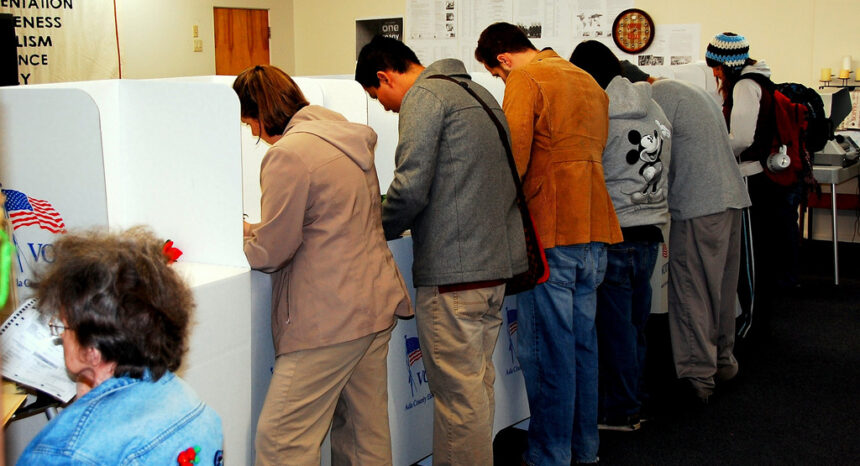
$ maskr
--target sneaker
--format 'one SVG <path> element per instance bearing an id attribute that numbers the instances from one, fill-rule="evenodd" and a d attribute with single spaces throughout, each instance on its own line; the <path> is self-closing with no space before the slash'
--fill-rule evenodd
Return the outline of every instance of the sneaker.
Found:
<path id="1" fill-rule="evenodd" d="M 641 419 L 637 416 L 627 416 L 629 417 L 618 419 L 602 419 L 598 424 L 598 429 L 601 430 L 625 432 L 630 432 L 638 430 L 641 428 Z"/>

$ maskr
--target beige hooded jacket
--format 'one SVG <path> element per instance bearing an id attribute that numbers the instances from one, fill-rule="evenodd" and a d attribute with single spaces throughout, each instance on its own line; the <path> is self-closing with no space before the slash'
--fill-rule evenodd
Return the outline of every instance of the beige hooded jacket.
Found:
<path id="1" fill-rule="evenodd" d="M 262 222 L 251 227 L 251 236 L 245 238 L 244 251 L 252 268 L 272 274 L 272 332 L 277 355 L 350 341 L 385 329 L 394 324 L 394 315 L 409 316 L 412 312 L 406 286 L 385 240 L 381 223 L 381 199 L 374 161 L 374 149 L 377 138 L 371 127 L 349 122 L 338 113 L 313 105 L 299 110 L 288 124 L 283 136 L 266 154 L 261 165 Z"/>

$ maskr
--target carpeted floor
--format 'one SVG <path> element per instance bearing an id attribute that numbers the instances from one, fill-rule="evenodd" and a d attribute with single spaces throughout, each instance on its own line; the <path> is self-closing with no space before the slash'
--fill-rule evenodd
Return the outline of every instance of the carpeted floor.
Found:
<path id="1" fill-rule="evenodd" d="M 807 241 L 802 248 L 802 286 L 778 297 L 771 315 L 758 315 L 747 338 L 739 341 L 735 347 L 741 370 L 736 378 L 720 387 L 707 406 L 694 399 L 675 381 L 668 344 L 668 325 L 664 316 L 655 316 L 649 323 L 650 364 L 647 379 L 652 394 L 644 414 L 648 419 L 639 431 L 626 433 L 601 431 L 600 463 L 607 465 L 661 465 L 860 464 L 860 244 L 840 243 L 840 286 L 833 287 L 832 245 L 828 242 Z M 525 432 L 517 429 L 505 429 L 496 438 L 496 464 L 518 464 L 519 454 L 525 446 Z"/>

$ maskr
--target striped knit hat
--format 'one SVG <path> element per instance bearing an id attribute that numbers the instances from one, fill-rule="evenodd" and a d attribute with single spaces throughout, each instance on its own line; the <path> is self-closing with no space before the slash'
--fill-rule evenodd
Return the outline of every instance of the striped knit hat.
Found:
<path id="1" fill-rule="evenodd" d="M 749 57 L 749 44 L 745 37 L 729 32 L 725 32 L 714 37 L 709 44 L 705 56 L 708 67 L 716 67 L 720 65 L 725 65 L 733 71 L 738 71 L 742 69 L 746 61 Z"/>

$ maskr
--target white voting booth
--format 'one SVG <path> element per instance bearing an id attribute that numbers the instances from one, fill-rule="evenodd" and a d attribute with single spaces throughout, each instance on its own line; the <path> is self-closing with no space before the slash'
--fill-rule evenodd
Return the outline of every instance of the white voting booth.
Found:
<path id="1" fill-rule="evenodd" d="M 228 464 L 252 464 L 254 428 L 268 385 L 274 360 L 270 326 L 270 285 L 268 275 L 250 271 L 242 250 L 241 214 L 246 213 L 251 221 L 259 219 L 259 163 L 268 147 L 239 124 L 239 102 L 231 88 L 232 77 L 197 77 L 160 80 L 116 80 L 0 88 L 0 185 L 50 203 L 71 231 L 96 227 L 124 228 L 139 224 L 149 225 L 159 236 L 171 240 L 185 253 L 175 265 L 192 286 L 197 303 L 188 354 L 179 374 L 221 415 L 225 434 L 225 457 Z M 417 343 L 414 320 L 400 320 L 392 336 L 389 354 L 389 407 L 395 465 L 411 464 L 432 453 L 432 401 Z M 398 118 L 367 97 L 357 82 L 342 79 L 296 78 L 310 102 L 334 109 L 352 121 L 369 124 L 378 132 L 377 165 L 382 192 L 392 182 Z M 496 350 L 496 431 L 529 417 L 523 382 L 515 356 L 517 319 L 514 299 L 505 302 L 503 327 Z M 32 225 L 14 231 L 20 258 L 21 297 L 29 296 L 28 279 L 43 262 L 50 262 L 55 234 Z M 24 446 L 47 421 L 42 415 L 11 423 L 7 431 L 7 462 L 14 463 Z M 411 285 L 411 239 L 407 237 L 389 242 L 406 281 Z M 501 98 L 502 83 L 486 75 L 486 84 Z"/>
<path id="2" fill-rule="evenodd" d="M 0 89 L 0 182 L 5 190 L 14 190 L 50 203 L 70 230 L 109 226 L 114 228 L 146 223 L 161 237 L 172 240 L 184 253 L 176 267 L 193 288 L 197 304 L 189 350 L 180 373 L 224 419 L 225 445 L 236 465 L 246 463 L 253 435 L 250 422 L 253 350 L 253 303 L 253 294 L 250 271 L 241 249 L 241 137 L 237 122 L 238 103 L 230 88 L 216 84 L 115 80 Z M 19 296 L 29 296 L 28 279 L 41 262 L 51 262 L 54 234 L 34 225 L 14 230 L 19 256 Z M 37 425 L 19 429 L 17 420 L 7 428 L 7 459 L 10 465 L 45 419 L 42 415 L 24 420 Z"/>
<path id="3" fill-rule="evenodd" d="M 14 190 L 50 203 L 60 213 L 68 229 L 149 225 L 161 237 L 172 240 L 184 253 L 176 266 L 192 286 L 197 303 L 188 356 L 179 373 L 223 419 L 226 464 L 253 464 L 253 435 L 274 362 L 270 324 L 270 284 L 268 275 L 250 270 L 242 252 L 241 214 L 256 222 L 260 215 L 259 167 L 267 146 L 239 124 L 239 102 L 231 88 L 233 77 L 212 76 L 153 80 L 115 80 L 0 88 L 0 183 L 5 190 Z M 414 320 L 400 320 L 392 335 L 388 358 L 389 409 L 394 465 L 408 465 L 432 453 L 432 400 L 418 346 Z M 392 180 L 397 139 L 397 115 L 386 111 L 351 79 L 295 78 L 310 102 L 336 110 L 352 121 L 371 125 L 378 134 L 376 165 L 383 194 Z M 495 432 L 529 417 L 522 375 L 516 357 L 517 301 L 508 297 L 503 308 L 503 325 L 495 351 L 496 379 Z M 51 262 L 54 234 L 34 225 L 14 231 L 20 257 L 19 277 L 25 280 L 43 262 Z M 46 422 L 43 416 L 13 423 L 7 428 L 6 459 L 11 464 L 29 440 Z M 411 285 L 411 239 L 407 237 L 388 242 L 407 284 Z M 701 66 L 674 67 L 659 75 L 688 80 L 708 88 Z M 665 256 L 655 270 L 655 309 L 665 309 Z M 485 73 L 475 73 L 472 77 L 502 101 L 504 82 Z M 19 293 L 26 298 L 29 284 L 22 280 Z M 324 446 L 323 463 L 328 464 L 328 454 Z"/>

